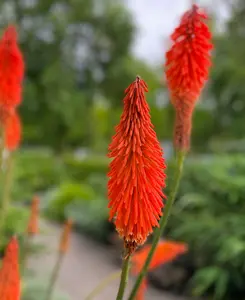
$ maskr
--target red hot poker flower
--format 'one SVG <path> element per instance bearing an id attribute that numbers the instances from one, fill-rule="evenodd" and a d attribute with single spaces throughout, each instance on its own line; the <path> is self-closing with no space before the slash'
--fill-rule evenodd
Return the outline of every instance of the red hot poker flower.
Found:
<path id="1" fill-rule="evenodd" d="M 17 33 L 15 27 L 11 25 L 6 29 L 0 42 L 0 104 L 12 107 L 18 105 L 21 101 L 22 84 L 24 73 L 24 63 L 22 55 L 17 43 Z"/>
<path id="2" fill-rule="evenodd" d="M 59 252 L 65 254 L 68 250 L 70 242 L 70 238 L 72 229 L 73 221 L 70 219 L 69 219 L 65 222 L 62 234 L 60 239 Z"/>
<path id="3" fill-rule="evenodd" d="M 6 148 L 10 151 L 12 151 L 16 150 L 19 146 L 21 139 L 21 124 L 20 119 L 16 111 L 14 111 L 9 118 L 6 124 L 5 129 L 5 144 Z"/>
<path id="4" fill-rule="evenodd" d="M 14 113 L 14 109 L 15 108 L 11 107 L 4 105 L 0 105 L 0 127 L 3 126 L 5 126 L 10 118 L 12 117 L 10 116 Z"/>
<path id="5" fill-rule="evenodd" d="M 17 239 L 13 237 L 9 243 L 6 250 L 4 258 L 2 263 L 2 267 L 0 271 L 0 299 L 5 300 L 20 300 L 20 278 L 19 274 L 18 251 L 18 244 Z"/>
<path id="6" fill-rule="evenodd" d="M 210 51 L 213 47 L 211 40 L 211 34 L 205 22 L 207 18 L 206 14 L 201 12 L 197 5 L 193 5 L 191 9 L 185 13 L 181 19 L 180 24 L 175 30 L 171 37 L 173 44 L 171 48 L 166 54 L 166 75 L 167 83 L 171 96 L 171 100 L 176 110 L 175 139 L 175 145 L 177 149 L 181 149 L 188 150 L 190 141 L 192 121 L 192 115 L 195 104 L 208 77 L 209 69 L 211 65 L 211 56 Z"/>
<path id="7" fill-rule="evenodd" d="M 31 208 L 31 212 L 27 229 L 27 233 L 30 235 L 34 235 L 38 233 L 39 229 L 38 224 L 39 206 L 40 201 L 39 197 L 35 196 L 34 196 L 32 201 Z"/>
<path id="8" fill-rule="evenodd" d="M 188 251 L 188 246 L 183 243 L 179 243 L 171 241 L 160 241 L 158 244 L 155 252 L 152 259 L 148 270 L 151 271 L 158 267 L 175 259 L 179 255 L 183 254 Z M 147 245 L 141 249 L 134 254 L 132 258 L 132 273 L 137 276 L 141 271 L 151 248 L 151 245 Z M 144 298 L 145 291 L 147 287 L 147 281 L 148 280 L 144 279 L 141 285 L 138 293 L 136 299 L 139 300 L 143 300 Z"/>
<path id="9" fill-rule="evenodd" d="M 110 165 L 108 188 L 108 192 L 110 213 L 110 221 L 115 216 L 115 225 L 118 232 L 125 242 L 125 247 L 129 249 L 129 252 L 133 252 L 137 246 L 143 244 L 154 226 L 159 226 L 158 221 L 162 213 L 163 203 L 162 198 L 166 198 L 162 191 L 165 186 L 165 178 L 164 169 L 166 168 L 161 147 L 153 128 L 150 117 L 149 107 L 146 101 L 145 94 L 147 91 L 147 84 L 138 76 L 135 81 L 125 90 L 124 109 L 119 124 L 116 128 L 116 132 L 109 147 L 109 157 L 113 159 Z"/>
<path id="10" fill-rule="evenodd" d="M 200 11 L 197 5 L 193 5 L 191 9 L 182 16 L 180 24 L 175 30 L 171 37 L 173 44 L 170 50 L 166 54 L 166 74 L 167 82 L 173 98 L 173 101 L 179 99 L 185 99 L 186 101 L 195 102 L 197 99 L 208 77 L 209 69 L 211 64 L 210 57 L 210 51 L 213 47 L 211 41 L 211 34 L 205 22 L 208 16 Z"/>

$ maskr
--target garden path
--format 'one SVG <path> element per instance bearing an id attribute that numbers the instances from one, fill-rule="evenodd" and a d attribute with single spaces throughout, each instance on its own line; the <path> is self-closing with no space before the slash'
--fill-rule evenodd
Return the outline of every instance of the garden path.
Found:
<path id="1" fill-rule="evenodd" d="M 95 242 L 77 233 L 73 232 L 71 236 L 71 247 L 64 260 L 58 280 L 56 288 L 71 296 L 71 300 L 83 300 L 93 289 L 99 282 L 111 273 L 117 271 L 118 267 L 111 258 L 111 253 L 106 247 Z M 56 256 L 56 250 L 61 228 L 60 226 L 42 221 L 42 234 L 36 237 L 36 243 L 42 243 L 45 247 L 45 251 L 41 253 L 38 257 L 34 256 L 29 261 L 30 267 L 40 276 L 46 278 L 50 274 L 50 270 L 54 264 Z M 184 298 L 176 297 L 162 292 L 150 287 L 147 293 L 146 300 L 184 300 Z M 104 290 L 100 295 L 94 298 L 94 300 L 114 300 L 116 295 L 119 282 L 116 280 L 104 289 Z M 128 284 L 132 286 L 132 280 L 131 278 Z"/>

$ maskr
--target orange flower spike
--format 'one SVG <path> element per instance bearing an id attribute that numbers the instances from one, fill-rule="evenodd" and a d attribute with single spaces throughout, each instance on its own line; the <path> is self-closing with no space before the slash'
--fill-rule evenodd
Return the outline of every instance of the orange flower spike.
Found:
<path id="1" fill-rule="evenodd" d="M 0 127 L 2 126 L 6 126 L 6 125 L 14 112 L 14 108 L 12 107 L 7 106 L 5 105 L 1 105 L 0 103 Z"/>
<path id="2" fill-rule="evenodd" d="M 17 33 L 15 27 L 11 25 L 6 29 L 0 42 L 0 104 L 8 106 L 13 107 L 21 103 L 22 84 L 24 73 L 24 63 L 22 55 L 17 42 Z"/>
<path id="3" fill-rule="evenodd" d="M 31 208 L 31 212 L 27 229 L 27 233 L 30 235 L 34 235 L 38 233 L 39 231 L 38 221 L 39 211 L 39 207 L 40 201 L 39 197 L 35 196 L 34 196 L 32 201 Z"/>
<path id="4" fill-rule="evenodd" d="M 16 111 L 14 111 L 9 118 L 5 126 L 5 144 L 6 148 L 10 151 L 12 151 L 16 150 L 19 146 L 21 139 L 22 128 L 21 127 L 21 122 L 19 116 Z"/>
<path id="5" fill-rule="evenodd" d="M 18 250 L 18 242 L 17 240 L 14 236 L 9 243 L 6 249 L 4 259 L 3 257 L 2 267 L 0 271 L 0 299 L 5 300 L 20 300 L 20 278 L 19 273 Z"/>
<path id="6" fill-rule="evenodd" d="M 213 47 L 211 40 L 211 34 L 205 22 L 208 17 L 205 13 L 202 13 L 197 5 L 193 5 L 191 9 L 185 13 L 181 19 L 180 24 L 175 30 L 171 37 L 173 44 L 171 48 L 166 54 L 166 60 L 165 67 L 167 83 L 171 96 L 172 103 L 176 110 L 176 116 L 174 137 L 174 141 L 176 149 L 185 150 L 189 150 L 192 122 L 192 116 L 194 108 L 202 89 L 208 79 L 209 69 L 211 65 L 211 54 L 210 52 Z"/>
<path id="7" fill-rule="evenodd" d="M 69 247 L 70 238 L 73 222 L 71 219 L 69 219 L 65 222 L 64 226 L 60 241 L 59 252 L 62 253 L 66 253 Z"/>
<path id="8" fill-rule="evenodd" d="M 120 236 L 124 239 L 126 248 L 132 253 L 138 245 L 142 245 L 155 226 L 159 226 L 158 222 L 162 213 L 163 203 L 162 198 L 166 198 L 162 190 L 165 186 L 165 178 L 164 169 L 166 168 L 162 150 L 152 125 L 149 111 L 149 107 L 146 101 L 145 94 L 147 91 L 147 85 L 138 75 L 136 79 L 125 91 L 124 108 L 119 124 L 116 128 L 116 132 L 109 147 L 109 152 L 108 156 L 113 159 L 109 167 L 108 193 L 110 213 L 110 221 L 115 217 L 115 226 Z"/>
<path id="9" fill-rule="evenodd" d="M 211 65 L 211 56 L 210 51 L 213 47 L 211 40 L 211 34 L 208 27 L 205 22 L 208 17 L 205 13 L 201 12 L 197 5 L 193 5 L 191 9 L 184 14 L 181 19 L 180 24 L 175 30 L 171 37 L 173 44 L 170 50 L 166 54 L 166 73 L 167 83 L 172 95 L 172 99 L 175 106 L 178 106 L 178 101 L 186 101 L 194 104 L 197 100 L 204 85 L 208 77 L 209 69 Z"/>

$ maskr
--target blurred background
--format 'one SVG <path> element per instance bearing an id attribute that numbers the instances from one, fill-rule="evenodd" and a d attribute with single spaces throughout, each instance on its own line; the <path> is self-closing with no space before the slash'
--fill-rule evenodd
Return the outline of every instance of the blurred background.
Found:
<path id="1" fill-rule="evenodd" d="M 24 99 L 20 109 L 23 125 L 23 146 L 15 155 L 15 164 L 12 189 L 12 203 L 5 229 L 7 238 L 15 231 L 21 234 L 25 227 L 28 211 L 26 206 L 35 194 L 40 195 L 42 208 L 42 232 L 37 239 L 41 249 L 40 258 L 32 259 L 31 264 L 40 283 L 49 274 L 61 225 L 68 216 L 74 218 L 76 231 L 72 236 L 71 249 L 67 256 L 59 278 L 58 289 L 67 294 L 56 299 L 82 299 L 105 276 L 120 266 L 121 245 L 114 232 L 113 226 L 107 222 L 106 174 L 108 165 L 107 148 L 121 114 L 124 89 L 139 75 L 148 83 L 149 91 L 147 98 L 151 109 L 152 120 L 168 161 L 168 185 L 171 185 L 172 165 L 172 138 L 174 115 L 165 85 L 163 68 L 165 51 L 169 48 L 169 37 L 183 12 L 190 7 L 190 1 L 142 0 L 0 0 L 0 27 L 1 31 L 9 22 L 17 24 L 20 36 L 20 45 L 26 61 L 26 75 L 24 85 Z M 151 284 L 148 299 L 174 299 L 168 293 L 187 298 L 204 297 L 211 299 L 245 299 L 245 146 L 244 128 L 245 104 L 245 0 L 196 1 L 208 10 L 210 17 L 209 23 L 214 37 L 213 65 L 211 75 L 195 112 L 194 117 L 191 152 L 185 166 L 185 170 L 178 197 L 166 234 L 165 238 L 186 242 L 189 246 L 189 252 L 170 263 L 160 267 L 149 275 Z M 114 299 L 118 282 L 113 282 L 105 294 L 95 299 L 107 300 Z M 37 293 L 27 292 L 26 300 L 39 300 Z"/>

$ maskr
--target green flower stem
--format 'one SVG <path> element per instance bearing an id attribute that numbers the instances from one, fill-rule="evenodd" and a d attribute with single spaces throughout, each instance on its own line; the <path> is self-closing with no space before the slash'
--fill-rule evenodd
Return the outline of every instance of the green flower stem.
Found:
<path id="1" fill-rule="evenodd" d="M 8 208 L 10 200 L 10 196 L 12 180 L 13 162 L 13 158 L 11 153 L 9 153 L 9 155 L 6 161 L 6 172 L 5 172 L 3 189 L 2 200 L 0 206 L 0 233 L 1 237 L 3 233 L 3 228 L 6 215 L 8 211 Z"/>
<path id="2" fill-rule="evenodd" d="M 120 270 L 111 274 L 101 281 L 95 288 L 84 300 L 91 300 L 96 296 L 108 285 L 113 281 L 120 277 L 121 273 L 121 270 Z"/>
<path id="3" fill-rule="evenodd" d="M 62 253 L 60 252 L 59 254 L 50 279 L 48 288 L 46 293 L 45 300 L 51 300 L 52 298 L 55 287 L 55 286 L 59 273 L 62 263 L 64 257 L 64 253 Z"/>
<path id="4" fill-rule="evenodd" d="M 26 234 L 26 235 L 24 239 L 23 250 L 22 249 L 21 266 L 21 273 L 23 274 L 25 271 L 27 267 L 27 260 L 28 256 L 30 253 L 32 240 L 33 236 L 27 233 Z"/>
<path id="5" fill-rule="evenodd" d="M 126 253 L 126 257 L 123 258 L 123 262 L 121 276 L 120 284 L 116 300 L 122 300 L 124 295 L 125 290 L 128 280 L 128 276 L 130 263 L 130 259 L 131 255 L 127 254 Z"/>
<path id="6" fill-rule="evenodd" d="M 154 253 L 158 243 L 162 235 L 167 223 L 169 217 L 171 212 L 171 209 L 175 200 L 179 185 L 182 173 L 185 156 L 186 153 L 182 151 L 178 151 L 177 153 L 176 162 L 176 168 L 175 175 L 171 192 L 164 209 L 164 213 L 161 219 L 159 224 L 159 228 L 156 228 L 153 238 L 153 240 L 152 245 L 147 258 L 141 272 L 137 278 L 128 300 L 134 300 L 138 290 L 142 282 L 142 281 L 146 274 Z"/>

